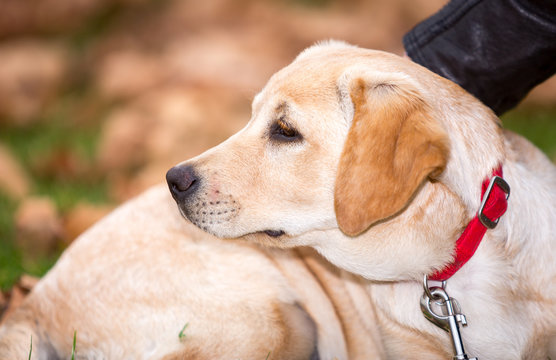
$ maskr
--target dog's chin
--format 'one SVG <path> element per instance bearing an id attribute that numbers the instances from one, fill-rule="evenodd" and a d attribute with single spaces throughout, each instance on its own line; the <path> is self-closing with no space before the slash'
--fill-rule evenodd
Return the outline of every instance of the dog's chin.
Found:
<path id="1" fill-rule="evenodd" d="M 230 239 L 239 239 L 260 244 L 267 246 L 277 247 L 284 248 L 291 247 L 287 245 L 290 238 L 284 231 L 280 230 L 265 230 L 249 232 L 237 232 L 218 231 L 222 229 L 214 229 L 208 228 L 207 230 L 203 229 L 205 231 L 213 235 L 221 238 Z"/>
<path id="2" fill-rule="evenodd" d="M 223 231 L 218 231 L 222 229 L 200 228 L 210 234 L 220 238 L 242 240 L 252 243 L 254 243 L 269 247 L 281 248 L 284 249 L 293 247 L 291 240 L 290 242 L 291 237 L 281 230 L 267 230 L 244 233 L 239 233 Z"/>
<path id="3" fill-rule="evenodd" d="M 203 221 L 187 215 L 190 213 L 185 209 L 179 206 L 180 213 L 185 220 L 188 221 L 200 229 L 216 237 L 228 239 L 241 238 L 259 243 L 264 243 L 273 246 L 285 247 L 282 243 L 281 239 L 288 237 L 285 231 L 281 230 L 271 229 L 252 231 L 238 231 L 237 226 L 234 230 L 232 226 L 215 226 L 208 221 Z"/>
<path id="4" fill-rule="evenodd" d="M 269 230 L 264 230 L 266 231 L 261 231 L 249 233 L 241 237 L 247 241 L 263 245 L 263 246 L 279 248 L 285 249 L 290 248 L 295 246 L 292 241 L 292 237 L 283 231 Z"/>

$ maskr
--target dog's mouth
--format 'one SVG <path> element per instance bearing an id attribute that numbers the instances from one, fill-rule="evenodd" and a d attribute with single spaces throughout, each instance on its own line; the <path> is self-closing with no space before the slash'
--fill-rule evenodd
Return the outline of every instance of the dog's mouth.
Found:
<path id="1" fill-rule="evenodd" d="M 261 231 L 271 237 L 279 237 L 285 234 L 285 232 L 281 230 L 263 230 L 265 231 Z"/>

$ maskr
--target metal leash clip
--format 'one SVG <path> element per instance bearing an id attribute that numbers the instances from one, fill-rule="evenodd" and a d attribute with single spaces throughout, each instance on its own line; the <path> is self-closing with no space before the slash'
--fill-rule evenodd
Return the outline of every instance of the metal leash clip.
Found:
<path id="1" fill-rule="evenodd" d="M 451 339 L 455 354 L 452 360 L 479 360 L 476 358 L 469 358 L 465 352 L 459 328 L 459 324 L 465 327 L 467 323 L 465 315 L 461 314 L 457 301 L 448 295 L 444 288 L 445 282 L 441 282 L 441 286 L 429 287 L 427 275 L 424 275 L 424 292 L 421 298 L 421 309 L 425 317 L 434 324 L 446 331 L 451 335 Z M 436 303 L 442 310 L 443 314 L 439 315 L 431 307 L 432 302 Z"/>

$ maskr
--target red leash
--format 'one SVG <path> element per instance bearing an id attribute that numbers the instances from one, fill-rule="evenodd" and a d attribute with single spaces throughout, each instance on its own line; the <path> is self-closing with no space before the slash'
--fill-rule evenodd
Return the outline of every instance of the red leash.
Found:
<path id="1" fill-rule="evenodd" d="M 444 281 L 448 279 L 460 269 L 474 254 L 487 230 L 495 228 L 499 219 L 506 212 L 510 191 L 510 187 L 503 178 L 502 166 L 498 166 L 493 172 L 492 178 L 483 180 L 481 196 L 482 204 L 477 214 L 470 222 L 456 243 L 455 251 L 456 253 L 454 261 L 443 269 L 429 276 L 427 279 L 437 281 Z"/>

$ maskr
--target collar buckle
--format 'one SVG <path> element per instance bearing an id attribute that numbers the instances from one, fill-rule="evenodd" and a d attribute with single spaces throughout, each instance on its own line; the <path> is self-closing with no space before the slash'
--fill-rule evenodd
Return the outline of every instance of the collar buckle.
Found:
<path id="1" fill-rule="evenodd" d="M 485 206 L 491 198 L 490 196 L 495 185 L 504 192 L 505 196 L 505 201 L 507 201 L 509 197 L 510 193 L 510 187 L 506 181 L 502 177 L 498 176 L 493 176 L 484 194 L 482 202 L 477 215 L 480 221 L 486 228 L 490 229 L 494 229 L 497 225 L 502 214 L 494 220 L 492 220 L 486 216 L 484 212 Z M 495 199 L 492 201 L 499 201 L 499 199 Z"/>

